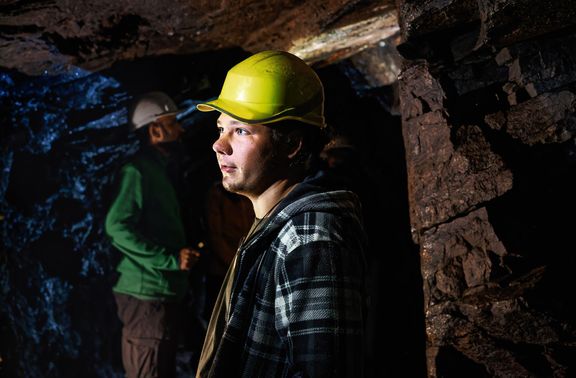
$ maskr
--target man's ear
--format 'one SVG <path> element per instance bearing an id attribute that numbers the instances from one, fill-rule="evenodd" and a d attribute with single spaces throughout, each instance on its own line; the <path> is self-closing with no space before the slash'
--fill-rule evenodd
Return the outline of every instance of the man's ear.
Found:
<path id="1" fill-rule="evenodd" d="M 153 144 L 164 139 L 164 131 L 163 129 L 159 124 L 155 123 L 151 123 L 148 128 L 149 137 L 151 142 Z"/>
<path id="2" fill-rule="evenodd" d="M 286 145 L 287 151 L 287 155 L 289 159 L 293 159 L 298 153 L 302 148 L 303 142 L 302 136 L 296 133 L 294 133 L 288 138 L 288 142 Z"/>

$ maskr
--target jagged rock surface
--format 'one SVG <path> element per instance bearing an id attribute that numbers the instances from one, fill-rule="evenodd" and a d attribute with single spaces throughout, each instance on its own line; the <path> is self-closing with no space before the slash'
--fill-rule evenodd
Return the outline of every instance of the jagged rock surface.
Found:
<path id="1" fill-rule="evenodd" d="M 400 101 L 406 152 L 412 236 L 419 245 L 424 286 L 428 377 L 524 377 L 543 376 L 566 377 L 575 375 L 576 309 L 571 298 L 575 285 L 569 278 L 576 267 L 570 233 L 576 208 L 571 198 L 576 186 L 575 102 L 576 96 L 575 3 L 568 1 L 541 1 L 491 0 L 474 1 L 399 1 L 399 12 L 403 41 L 398 48 L 406 60 L 400 76 Z"/>

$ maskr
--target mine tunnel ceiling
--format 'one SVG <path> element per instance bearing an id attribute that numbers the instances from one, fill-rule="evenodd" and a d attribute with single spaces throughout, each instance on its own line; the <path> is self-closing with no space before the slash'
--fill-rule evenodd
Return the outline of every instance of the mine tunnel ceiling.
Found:
<path id="1" fill-rule="evenodd" d="M 312 64 L 323 65 L 332 63 L 378 46 L 384 46 L 397 40 L 399 28 L 394 0 L 366 1 L 333 0 L 323 1 L 267 1 L 263 0 L 215 1 L 177 1 L 103 0 L 97 1 L 47 0 L 41 1 L 0 1 L 0 67 L 17 70 L 28 75 L 39 75 L 71 64 L 94 72 L 106 68 L 118 61 L 170 54 L 192 54 L 204 51 L 238 47 L 250 52 L 268 49 L 289 50 Z M 380 79 L 386 83 L 395 74 L 387 75 L 380 73 Z"/>

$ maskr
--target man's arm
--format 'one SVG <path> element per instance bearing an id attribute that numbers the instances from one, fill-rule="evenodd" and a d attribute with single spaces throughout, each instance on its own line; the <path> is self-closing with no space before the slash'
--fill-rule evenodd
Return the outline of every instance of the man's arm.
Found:
<path id="1" fill-rule="evenodd" d="M 361 275 L 362 269 L 361 261 L 354 252 L 344 250 L 342 245 L 333 241 L 316 241 L 299 247 L 288 254 L 282 267 L 277 295 L 283 298 L 275 302 L 282 305 L 277 307 L 277 325 L 281 328 L 280 333 L 286 335 L 286 344 L 289 348 L 288 354 L 292 363 L 291 372 L 295 375 L 322 377 L 337 377 L 362 376 L 362 361 L 363 311 Z"/>
<path id="2" fill-rule="evenodd" d="M 138 229 L 138 223 L 143 211 L 142 175 L 135 167 L 128 165 L 122 169 L 119 191 L 108 212 L 105 224 L 106 233 L 110 236 L 114 245 L 126 255 L 135 259 L 143 265 L 163 269 L 179 269 L 179 265 L 176 252 L 154 242 L 141 233 Z"/>

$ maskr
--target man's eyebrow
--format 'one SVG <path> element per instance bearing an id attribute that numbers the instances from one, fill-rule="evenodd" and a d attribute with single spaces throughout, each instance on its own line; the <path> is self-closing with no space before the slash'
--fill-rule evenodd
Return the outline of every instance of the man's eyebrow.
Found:
<path id="1" fill-rule="evenodd" d="M 241 122 L 237 120 L 234 119 L 229 122 L 231 124 L 229 125 L 236 126 L 240 125 L 243 126 L 248 126 L 248 124 Z M 222 124 L 219 118 L 216 123 L 219 127 Z"/>

